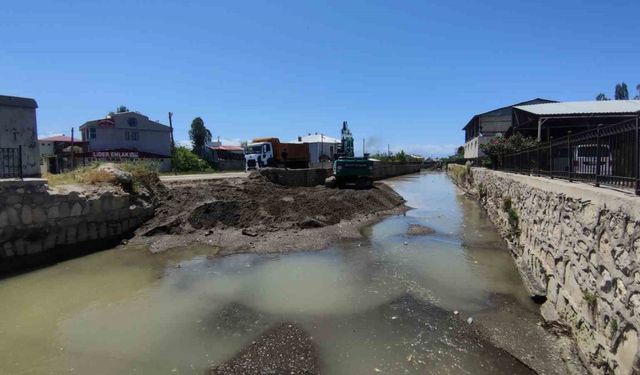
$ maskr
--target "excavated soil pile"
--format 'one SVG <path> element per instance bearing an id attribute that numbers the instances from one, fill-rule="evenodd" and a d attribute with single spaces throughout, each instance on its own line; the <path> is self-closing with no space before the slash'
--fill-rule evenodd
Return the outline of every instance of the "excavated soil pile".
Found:
<path id="1" fill-rule="evenodd" d="M 168 184 L 166 189 L 159 193 L 159 203 L 155 217 L 146 223 L 139 232 L 146 237 L 161 234 L 184 234 L 230 228 L 241 229 L 245 235 L 254 236 L 262 233 L 293 229 L 319 228 L 336 224 L 343 220 L 349 220 L 392 209 L 405 203 L 403 198 L 385 184 L 378 184 L 370 190 L 330 189 L 323 187 L 287 187 L 274 184 L 259 176 L 255 176 L 245 179 L 227 179 Z"/>

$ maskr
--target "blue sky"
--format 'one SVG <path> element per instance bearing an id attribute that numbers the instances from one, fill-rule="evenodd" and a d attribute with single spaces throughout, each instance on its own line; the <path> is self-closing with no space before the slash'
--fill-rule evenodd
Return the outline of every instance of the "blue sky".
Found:
<path id="1" fill-rule="evenodd" d="M 193 117 L 201 116 L 214 135 L 234 142 L 260 136 L 276 136 L 286 140 L 315 131 L 337 137 L 342 120 L 349 121 L 359 150 L 365 137 L 370 152 L 388 147 L 428 155 L 447 154 L 464 141 L 461 128 L 473 114 L 536 97 L 563 100 L 589 100 L 601 91 L 612 97 L 615 82 L 627 81 L 632 97 L 640 80 L 640 1 L 329 1 L 145 1 L 14 1 L 0 9 L 0 94 L 33 97 L 39 102 L 38 121 L 39 134 L 66 133 L 90 119 L 100 118 L 121 103 L 165 123 L 168 110 L 173 112 L 177 140 L 188 140 L 187 131 Z"/>

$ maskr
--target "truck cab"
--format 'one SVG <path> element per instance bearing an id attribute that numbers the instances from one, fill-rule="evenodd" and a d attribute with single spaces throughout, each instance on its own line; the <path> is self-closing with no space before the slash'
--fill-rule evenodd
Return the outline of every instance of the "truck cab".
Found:
<path id="1" fill-rule="evenodd" d="M 274 149 L 273 145 L 269 142 L 255 142 L 247 145 L 245 149 L 245 171 L 263 168 L 269 165 L 272 165 L 274 161 Z"/>
<path id="2" fill-rule="evenodd" d="M 342 157 L 334 161 L 333 168 L 333 173 L 335 177 L 335 182 L 339 188 L 343 188 L 349 185 L 354 185 L 356 189 L 371 188 L 373 185 L 373 175 L 374 163 L 366 156 L 364 157 Z"/>

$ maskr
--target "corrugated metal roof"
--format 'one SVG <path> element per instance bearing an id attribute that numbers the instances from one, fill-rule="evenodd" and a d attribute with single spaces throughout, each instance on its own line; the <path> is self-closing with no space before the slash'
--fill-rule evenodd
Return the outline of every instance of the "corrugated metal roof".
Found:
<path id="1" fill-rule="evenodd" d="M 209 148 L 213 150 L 228 151 L 241 151 L 245 150 L 240 146 L 230 145 L 220 145 L 218 146 L 209 146 Z"/>
<path id="2" fill-rule="evenodd" d="M 541 116 L 586 114 L 630 114 L 640 112 L 640 100 L 610 100 L 608 101 L 584 101 L 566 102 L 539 104 L 516 106 L 517 109 Z"/>
<path id="3" fill-rule="evenodd" d="M 19 107 L 32 108 L 38 108 L 36 101 L 34 99 L 28 98 L 9 96 L 0 95 L 0 105 L 7 106 Z"/>
<path id="4" fill-rule="evenodd" d="M 312 135 L 302 136 L 301 139 L 301 143 L 341 143 L 341 140 L 336 139 L 325 135 L 318 134 L 314 134 Z M 297 140 L 290 142 L 293 143 L 300 143 L 300 141 L 296 139 Z"/>
<path id="5" fill-rule="evenodd" d="M 39 139 L 38 140 L 38 141 L 51 142 L 66 142 L 70 143 L 72 139 L 68 136 L 61 135 L 59 136 L 55 136 Z M 82 143 L 82 140 L 75 136 L 74 143 Z"/>

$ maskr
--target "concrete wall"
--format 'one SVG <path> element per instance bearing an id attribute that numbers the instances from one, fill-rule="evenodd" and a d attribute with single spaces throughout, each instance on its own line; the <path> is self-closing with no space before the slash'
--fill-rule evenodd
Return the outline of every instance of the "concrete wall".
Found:
<path id="1" fill-rule="evenodd" d="M 32 108 L 0 105 L 0 148 L 17 148 L 20 144 L 22 147 L 22 165 L 24 177 L 40 177 L 40 156 L 39 145 L 37 139 L 36 109 Z"/>
<path id="2" fill-rule="evenodd" d="M 407 174 L 416 173 L 421 170 L 421 164 L 417 163 L 408 163 L 404 164 L 394 163 L 374 162 L 373 176 L 375 180 L 383 179 Z"/>
<path id="3" fill-rule="evenodd" d="M 323 185 L 326 178 L 333 175 L 332 169 L 321 168 L 297 169 L 264 168 L 259 171 L 263 176 L 267 177 L 272 182 L 286 186 L 310 186 Z M 403 164 L 375 162 L 374 165 L 373 176 L 375 180 L 383 179 L 401 175 L 420 172 L 421 164 Z"/>
<path id="4" fill-rule="evenodd" d="M 312 186 L 323 185 L 326 178 L 332 175 L 331 169 L 293 169 L 271 168 L 264 168 L 259 170 L 259 173 L 264 176 L 270 181 L 277 184 L 285 186 Z"/>
<path id="5" fill-rule="evenodd" d="M 82 193 L 74 191 L 56 191 L 48 189 L 43 180 L 34 181 L 0 181 L 0 272 L 9 271 L 19 264 L 28 264 L 30 259 L 42 259 L 60 248 L 70 251 L 83 245 L 98 247 L 101 242 L 109 240 L 117 240 L 138 226 L 154 214 L 154 207 L 114 188 Z"/>
<path id="6" fill-rule="evenodd" d="M 456 183 L 469 193 L 478 198 L 494 224 L 507 241 L 525 282 L 532 294 L 544 295 L 547 301 L 540 307 L 545 320 L 557 322 L 569 328 L 576 340 L 583 359 L 595 373 L 635 374 L 640 372 L 638 334 L 640 327 L 640 198 L 627 193 L 546 178 L 519 175 L 483 169 L 449 165 L 449 172 Z M 511 209 L 504 204 L 510 200 Z"/>

